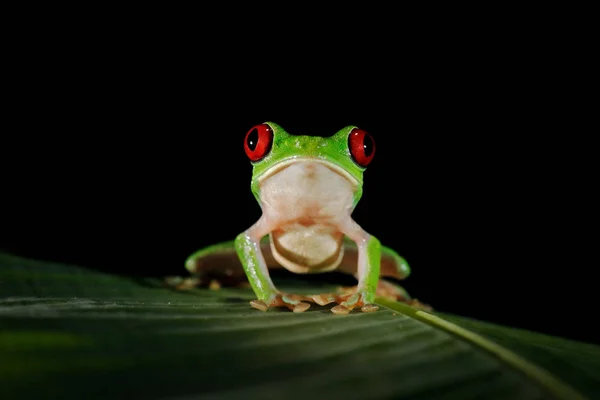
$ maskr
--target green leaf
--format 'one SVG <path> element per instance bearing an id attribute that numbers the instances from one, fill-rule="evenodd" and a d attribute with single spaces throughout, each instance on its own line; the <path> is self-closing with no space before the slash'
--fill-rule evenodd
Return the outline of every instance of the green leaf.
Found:
<path id="1" fill-rule="evenodd" d="M 377 299 L 382 309 L 374 313 L 331 314 L 328 307 L 313 306 L 301 315 L 286 310 L 262 312 L 252 309 L 247 302 L 255 297 L 249 289 L 196 289 L 186 292 L 171 291 L 154 279 L 137 279 L 107 274 L 79 267 L 25 259 L 0 253 L 0 398 L 122 399 L 263 398 L 308 399 L 322 398 L 497 399 L 572 399 L 597 398 L 600 393 L 600 347 L 446 314 L 419 311 L 404 304 Z M 299 279 L 280 283 L 287 291 L 330 290 L 327 286 L 314 288 Z"/>

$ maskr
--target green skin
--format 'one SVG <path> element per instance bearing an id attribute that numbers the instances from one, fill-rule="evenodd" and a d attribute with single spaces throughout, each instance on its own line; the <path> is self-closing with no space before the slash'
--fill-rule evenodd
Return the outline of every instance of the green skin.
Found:
<path id="1" fill-rule="evenodd" d="M 381 273 L 382 256 L 386 260 L 385 275 L 404 280 L 410 273 L 410 269 L 406 261 L 390 248 L 381 245 L 378 239 L 362 230 L 351 218 L 350 214 L 362 196 L 363 173 L 365 169 L 353 161 L 348 146 L 348 136 L 355 126 L 348 126 L 329 137 L 323 137 L 292 135 L 275 123 L 267 122 L 273 132 L 273 142 L 269 153 L 261 160 L 253 163 L 251 190 L 257 201 L 263 210 L 263 216 L 251 227 L 237 236 L 233 242 L 223 243 L 199 250 L 188 258 L 185 265 L 191 273 L 198 273 L 199 261 L 205 260 L 212 255 L 221 254 L 234 248 L 248 280 L 257 298 L 266 308 L 280 306 L 292 308 L 302 302 L 302 298 L 279 291 L 272 282 L 267 269 L 276 266 L 274 262 L 265 260 L 265 252 L 268 252 L 268 235 L 277 227 L 265 222 L 261 188 L 261 178 L 278 174 L 272 169 L 297 161 L 313 160 L 325 164 L 350 181 L 354 180 L 351 209 L 339 211 L 344 221 L 340 226 L 339 232 L 344 234 L 343 251 L 354 251 L 356 256 L 353 262 L 343 261 L 338 269 L 351 273 L 359 280 L 354 293 L 342 298 L 330 295 L 329 299 L 350 310 L 355 307 L 373 304 L 376 296 Z M 407 293 L 401 288 L 396 286 L 403 299 L 410 299 Z"/>

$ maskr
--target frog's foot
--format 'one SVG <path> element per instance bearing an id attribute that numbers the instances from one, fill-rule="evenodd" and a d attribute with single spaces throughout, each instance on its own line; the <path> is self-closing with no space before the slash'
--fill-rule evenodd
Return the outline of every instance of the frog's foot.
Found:
<path id="1" fill-rule="evenodd" d="M 293 294 L 278 292 L 273 298 L 273 299 L 267 302 L 260 300 L 255 300 L 249 301 L 252 307 L 262 311 L 266 311 L 270 308 L 282 307 L 286 307 L 294 312 L 298 313 L 306 311 L 311 305 L 305 301 L 312 301 L 311 297 Z"/>
<path id="2" fill-rule="evenodd" d="M 378 310 L 379 306 L 375 305 L 365 299 L 372 297 L 364 290 L 358 290 L 357 286 L 354 287 L 346 288 L 342 288 L 337 294 L 333 295 L 335 300 L 333 301 L 339 304 L 331 308 L 331 312 L 335 314 L 347 314 L 355 308 L 359 308 L 363 312 L 373 312 Z"/>
<path id="3" fill-rule="evenodd" d="M 361 307 L 361 311 L 365 312 L 376 311 L 379 306 L 372 304 L 365 304 L 364 300 L 364 294 L 357 290 L 357 285 L 350 287 L 342 287 L 338 289 L 338 293 L 336 297 L 336 301 L 339 305 L 333 308 L 332 311 L 337 314 L 347 313 L 357 307 Z M 389 281 L 379 280 L 376 292 L 376 296 L 388 299 L 394 301 L 402 302 L 419 309 L 432 312 L 433 308 L 429 305 L 421 302 L 417 299 L 412 298 L 404 288 Z"/>

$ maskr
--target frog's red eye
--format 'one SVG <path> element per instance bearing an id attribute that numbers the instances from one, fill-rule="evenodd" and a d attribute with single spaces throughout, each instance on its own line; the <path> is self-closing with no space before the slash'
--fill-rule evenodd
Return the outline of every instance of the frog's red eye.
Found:
<path id="1" fill-rule="evenodd" d="M 374 156 L 376 147 L 373 137 L 367 132 L 358 128 L 354 128 L 351 132 L 348 139 L 348 144 L 351 155 L 355 162 L 360 166 L 365 167 L 370 164 Z"/>
<path id="2" fill-rule="evenodd" d="M 255 126 L 247 132 L 244 144 L 245 151 L 250 160 L 254 162 L 258 161 L 265 157 L 271 150 L 273 139 L 273 132 L 270 126 L 266 124 L 260 124 Z"/>

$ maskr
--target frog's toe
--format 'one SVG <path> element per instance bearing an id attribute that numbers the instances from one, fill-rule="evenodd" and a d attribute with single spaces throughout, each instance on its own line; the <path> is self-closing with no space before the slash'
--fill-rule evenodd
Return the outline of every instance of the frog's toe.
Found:
<path id="1" fill-rule="evenodd" d="M 362 301 L 360 293 L 356 292 L 348 296 L 342 296 L 342 298 L 346 298 L 340 304 L 347 308 L 352 309 L 358 306 L 358 307 L 362 306 Z"/>
<path id="2" fill-rule="evenodd" d="M 352 308 L 347 307 L 342 304 L 336 306 L 331 309 L 331 312 L 337 315 L 344 315 L 350 313 L 354 307 L 350 307 Z M 365 304 L 360 307 L 361 312 L 367 313 L 370 312 L 374 312 L 378 310 L 379 308 L 380 307 L 374 304 Z"/>
<path id="3" fill-rule="evenodd" d="M 264 301 L 260 300 L 253 300 L 249 302 L 252 307 L 261 311 L 266 311 L 268 310 L 268 306 L 267 305 Z"/>
<path id="4" fill-rule="evenodd" d="M 363 290 L 357 290 L 355 286 L 354 291 L 349 291 L 344 288 L 340 295 L 337 296 L 337 303 L 340 305 L 336 307 L 331 311 L 337 314 L 343 313 L 342 308 L 352 311 L 351 310 L 358 308 L 363 312 L 373 312 L 378 310 L 380 307 L 366 300 L 371 297 Z"/>
<path id="5" fill-rule="evenodd" d="M 378 310 L 379 308 L 380 307 L 374 304 L 366 304 L 361 307 L 361 311 L 366 313 L 367 312 L 374 312 Z"/>
<path id="6" fill-rule="evenodd" d="M 316 303 L 321 306 L 323 306 L 327 305 L 336 301 L 336 297 L 334 294 L 328 293 L 323 293 L 325 294 L 320 294 L 311 296 L 312 300 Z"/>
<path id="7" fill-rule="evenodd" d="M 310 304 L 305 302 L 300 302 L 293 307 L 292 311 L 296 313 L 300 313 L 305 311 L 310 308 Z"/>
<path id="8" fill-rule="evenodd" d="M 344 315 L 348 314 L 351 310 L 341 304 L 331 308 L 331 312 L 334 314 L 339 315 Z"/>
<path id="9" fill-rule="evenodd" d="M 307 302 L 313 300 L 305 296 L 283 293 L 277 293 L 270 301 L 256 300 L 249 301 L 252 307 L 261 311 L 266 311 L 270 308 L 275 308 L 284 307 L 296 313 L 300 313 L 305 311 L 310 308 L 310 304 Z"/>

